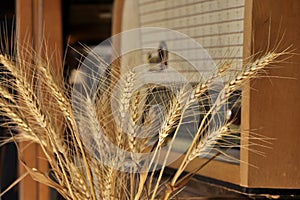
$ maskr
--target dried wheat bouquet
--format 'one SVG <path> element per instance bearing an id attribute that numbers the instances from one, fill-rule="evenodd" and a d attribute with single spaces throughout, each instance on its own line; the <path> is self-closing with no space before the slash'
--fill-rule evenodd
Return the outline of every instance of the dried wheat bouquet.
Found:
<path id="1" fill-rule="evenodd" d="M 105 72 L 103 76 L 81 72 L 81 77 L 87 77 L 91 79 L 97 79 L 97 84 L 89 85 L 88 81 L 68 89 L 52 70 L 51 56 L 42 56 L 28 47 L 23 47 L 14 52 L 3 45 L 0 54 L 1 81 L 0 88 L 0 113 L 9 120 L 0 125 L 11 129 L 11 137 L 3 139 L 1 143 L 15 142 L 18 147 L 20 162 L 27 169 L 27 173 L 36 181 L 54 188 L 66 199 L 70 200 L 101 199 L 168 199 L 174 197 L 194 173 L 183 176 L 185 170 L 192 160 L 200 156 L 209 154 L 214 147 L 220 155 L 219 147 L 232 148 L 235 144 L 228 140 L 229 136 L 236 137 L 229 128 L 231 121 L 227 120 L 222 114 L 229 97 L 246 82 L 255 77 L 261 72 L 265 73 L 265 69 L 279 62 L 279 57 L 288 53 L 287 51 L 276 52 L 276 49 L 252 57 L 244 65 L 241 70 L 234 70 L 230 63 L 226 61 L 206 79 L 202 79 L 191 86 L 183 84 L 176 87 L 176 92 L 158 86 L 154 84 L 147 84 L 142 87 L 136 87 L 139 72 L 133 69 L 120 77 L 118 73 L 118 61 L 108 66 L 101 58 L 95 56 L 87 59 L 96 66 L 104 68 Z M 175 174 L 167 179 L 163 178 L 164 172 L 171 158 L 174 144 L 187 123 L 193 123 L 193 129 L 187 131 L 191 140 L 184 153 L 183 159 Z M 50 171 L 41 171 L 28 165 L 22 158 L 23 149 L 18 145 L 23 142 L 35 143 L 40 146 L 50 166 Z M 216 80 L 226 76 L 228 80 L 222 86 L 215 84 Z M 68 95 L 65 91 L 71 91 L 72 95 Z M 214 95 L 214 101 L 211 101 L 211 95 Z M 218 91 L 213 93 L 209 91 Z"/>

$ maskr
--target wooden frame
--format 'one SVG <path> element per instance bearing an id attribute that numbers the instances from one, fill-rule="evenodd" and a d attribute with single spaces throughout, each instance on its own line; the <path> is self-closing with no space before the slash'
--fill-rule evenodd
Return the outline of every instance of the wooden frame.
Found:
<path id="1" fill-rule="evenodd" d="M 255 188 L 275 188 L 300 189 L 300 174 L 298 169 L 300 165 L 300 160 L 295 158 L 300 149 L 299 143 L 300 139 L 298 135 L 300 128 L 300 92 L 299 88 L 300 82 L 300 69 L 298 65 L 300 58 L 297 54 L 286 60 L 289 56 L 282 58 L 283 62 L 278 63 L 277 67 L 268 69 L 269 78 L 250 81 L 243 89 L 242 110 L 242 130 L 257 130 L 256 133 L 267 137 L 274 138 L 271 151 L 266 149 L 266 157 L 259 156 L 244 149 L 241 152 L 241 185 L 246 187 Z M 283 50 L 291 45 L 293 49 L 299 50 L 300 46 L 300 27 L 295 25 L 300 19 L 299 8 L 300 10 L 300 2 L 296 0 L 279 0 L 275 2 L 271 0 L 246 0 L 245 13 L 244 56 L 245 58 L 256 53 L 273 49 L 278 45 L 277 51 Z M 250 140 L 246 137 L 242 139 L 242 145 L 249 145 Z M 252 167 L 243 163 L 249 163 L 257 167 Z"/>
<path id="2" fill-rule="evenodd" d="M 16 0 L 16 14 L 18 47 L 20 51 L 25 44 L 30 46 L 38 52 L 41 47 L 43 42 L 47 41 L 47 46 L 43 48 L 44 53 L 48 48 L 52 52 L 56 49 L 58 57 L 52 61 L 52 66 L 57 67 L 53 70 L 59 73 L 62 69 L 62 25 L 61 0 Z M 19 194 L 20 200 L 44 200 L 49 199 L 49 188 L 32 180 L 31 177 L 26 177 L 19 185 Z M 22 158 L 30 167 L 34 167 L 45 172 L 48 170 L 48 163 L 43 158 L 42 150 L 35 144 L 27 146 L 29 143 L 23 143 L 19 146 L 26 149 Z M 25 173 L 25 169 L 20 165 L 19 170 L 19 174 L 21 175 Z"/>

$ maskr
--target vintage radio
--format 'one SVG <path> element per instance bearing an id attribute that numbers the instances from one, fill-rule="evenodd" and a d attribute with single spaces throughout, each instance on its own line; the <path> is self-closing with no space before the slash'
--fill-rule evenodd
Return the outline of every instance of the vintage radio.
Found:
<path id="1" fill-rule="evenodd" d="M 239 160 L 234 162 L 217 159 L 198 172 L 199 176 L 207 180 L 247 193 L 267 193 L 286 194 L 295 193 L 300 187 L 300 175 L 299 171 L 300 163 L 298 157 L 300 139 L 299 135 L 300 103 L 299 75 L 298 56 L 294 56 L 279 63 L 277 67 L 270 66 L 266 74 L 270 77 L 262 80 L 252 80 L 246 85 L 241 88 L 242 95 L 241 108 L 241 134 L 240 143 L 243 148 L 233 149 L 228 153 Z M 238 68 L 251 56 L 274 49 L 281 50 L 291 45 L 296 49 L 300 44 L 299 34 L 300 30 L 296 24 L 300 17 L 298 10 L 300 6 L 300 2 L 291 0 L 283 1 L 259 0 L 228 0 L 170 1 L 142 0 L 134 1 L 128 0 L 126 1 L 116 1 L 115 6 L 123 12 L 117 14 L 113 25 L 115 30 L 124 31 L 134 28 L 147 27 L 162 27 L 181 32 L 191 37 L 201 44 L 207 51 L 216 63 L 221 61 L 228 60 Z M 152 43 L 150 35 L 156 34 L 155 31 L 146 31 L 137 38 L 122 41 L 121 45 L 127 46 L 136 45 L 137 41 L 142 45 Z M 270 149 L 253 145 L 257 139 L 256 134 L 266 138 L 273 138 L 270 145 Z M 189 167 L 190 171 L 204 162 L 206 158 L 199 158 Z M 185 67 L 184 63 L 179 63 L 178 71 L 188 74 L 189 72 Z M 168 64 L 177 66 L 179 61 L 169 56 Z M 132 58 L 122 62 L 124 67 L 132 65 Z M 188 51 L 192 54 L 193 50 L 183 47 L 178 51 Z M 164 41 L 167 46 L 172 45 L 173 39 Z M 178 162 L 174 162 L 170 167 L 174 168 L 178 167 Z M 263 151 L 265 156 L 256 154 L 255 151 Z"/>

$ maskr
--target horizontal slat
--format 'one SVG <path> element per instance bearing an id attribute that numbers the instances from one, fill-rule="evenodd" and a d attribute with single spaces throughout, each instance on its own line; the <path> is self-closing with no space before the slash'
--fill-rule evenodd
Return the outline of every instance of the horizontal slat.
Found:
<path id="1" fill-rule="evenodd" d="M 177 19 L 185 20 L 192 19 L 192 17 L 200 17 L 200 21 L 201 20 L 208 23 L 215 21 L 219 21 L 218 20 L 225 17 L 227 19 L 233 19 L 243 10 L 244 6 L 242 5 L 238 5 L 238 6 L 219 8 L 218 8 L 214 10 L 202 10 L 194 10 L 180 7 L 178 8 L 179 9 L 162 12 L 154 12 L 148 15 L 146 15 L 141 17 L 141 21 L 143 25 L 152 25 L 156 22 L 163 20 L 165 22 L 173 21 Z M 194 20 L 189 20 L 192 21 Z"/>
<path id="2" fill-rule="evenodd" d="M 150 7 L 146 6 L 142 4 L 140 4 L 140 13 L 143 17 L 144 16 L 154 13 L 163 12 L 169 9 L 173 9 L 172 10 L 182 7 L 188 7 L 202 3 L 204 3 L 208 1 L 208 0 L 201 0 L 195 1 L 191 0 L 191 2 L 183 1 L 173 1 L 170 3 L 169 1 L 168 4 L 165 6 L 161 7 L 160 8 L 158 4 L 153 5 Z M 158 7 L 155 9 L 153 9 L 153 7 Z M 161 2 L 163 2 L 162 0 Z M 210 0 L 211 1 L 213 0 Z"/>
<path id="3" fill-rule="evenodd" d="M 187 35 L 195 39 L 203 46 L 220 44 L 221 43 L 225 43 L 225 42 L 229 44 L 234 41 L 238 41 L 241 43 L 242 39 L 243 39 L 242 35 L 243 31 L 241 29 L 240 31 L 230 32 L 225 32 L 209 33 L 201 35 Z M 150 35 L 147 35 L 143 34 L 143 36 L 142 40 L 144 44 L 149 44 L 153 43 L 157 41 L 157 38 L 161 37 L 162 32 L 155 32 Z M 187 40 L 187 38 L 186 37 L 176 38 L 176 35 L 174 34 L 173 38 L 171 34 L 170 39 L 166 40 L 169 42 L 173 41 Z M 183 41 L 181 42 L 184 43 Z"/>

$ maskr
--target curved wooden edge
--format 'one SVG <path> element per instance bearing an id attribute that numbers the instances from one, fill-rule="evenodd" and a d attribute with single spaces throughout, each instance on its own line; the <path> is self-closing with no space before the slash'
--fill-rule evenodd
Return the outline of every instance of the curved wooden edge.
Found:
<path id="1" fill-rule="evenodd" d="M 211 160 L 206 166 L 196 173 L 197 174 L 226 182 L 229 182 L 238 185 L 240 185 L 240 168 L 239 164 L 236 164 L 225 162 L 215 160 Z M 171 152 L 169 156 L 170 160 L 174 160 L 175 161 L 171 163 L 167 166 L 176 170 L 180 165 L 183 159 L 184 155 L 176 152 Z M 185 171 L 188 172 L 192 172 L 207 161 L 209 159 L 197 157 L 188 165 Z M 163 155 L 167 152 L 163 151 L 161 152 Z M 159 161 L 159 163 L 163 163 L 163 159 Z M 162 159 L 165 157 L 161 156 Z"/>

